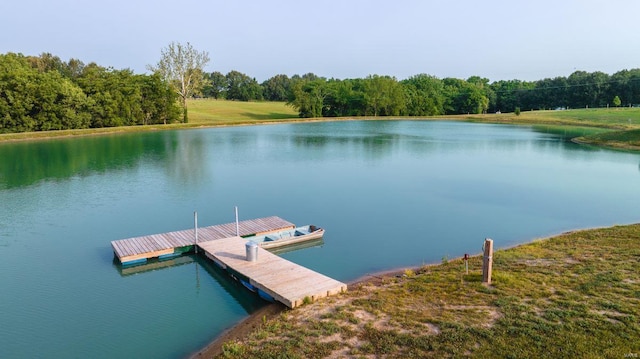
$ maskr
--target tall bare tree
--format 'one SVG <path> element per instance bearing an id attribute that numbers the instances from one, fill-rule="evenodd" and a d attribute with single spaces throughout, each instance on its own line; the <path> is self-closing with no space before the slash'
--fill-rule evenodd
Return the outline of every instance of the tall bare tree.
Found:
<path id="1" fill-rule="evenodd" d="M 151 65 L 147 66 L 148 70 L 158 73 L 172 86 L 180 98 L 183 109 L 183 122 L 188 122 L 187 109 L 187 99 L 201 92 L 206 82 L 203 69 L 210 60 L 208 53 L 205 51 L 199 52 L 188 42 L 184 45 L 177 42 L 171 42 L 167 47 L 161 50 L 161 59 L 155 66 Z"/>

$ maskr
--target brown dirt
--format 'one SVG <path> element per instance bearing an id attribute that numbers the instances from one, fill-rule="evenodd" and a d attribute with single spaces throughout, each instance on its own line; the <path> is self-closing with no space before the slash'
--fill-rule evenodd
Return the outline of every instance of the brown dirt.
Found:
<path id="1" fill-rule="evenodd" d="M 272 303 L 260 309 L 226 331 L 216 338 L 204 348 L 191 356 L 191 359 L 196 359 L 213 358 L 222 354 L 223 344 L 232 341 L 240 341 L 247 337 L 251 332 L 259 328 L 263 321 L 273 318 L 288 309 L 280 303 Z M 348 283 L 348 287 L 358 284 L 366 284 L 376 286 L 383 284 L 385 277 L 391 277 L 400 276 L 404 274 L 405 269 L 397 269 L 364 276 L 352 282 Z"/>
<path id="2" fill-rule="evenodd" d="M 259 328 L 263 321 L 263 317 L 267 319 L 274 317 L 286 309 L 286 307 L 279 303 L 273 303 L 264 307 L 253 313 L 246 318 L 223 333 L 204 348 L 190 357 L 193 359 L 212 358 L 222 354 L 222 350 L 223 344 L 230 341 L 241 340 L 246 337 L 253 331 Z"/>

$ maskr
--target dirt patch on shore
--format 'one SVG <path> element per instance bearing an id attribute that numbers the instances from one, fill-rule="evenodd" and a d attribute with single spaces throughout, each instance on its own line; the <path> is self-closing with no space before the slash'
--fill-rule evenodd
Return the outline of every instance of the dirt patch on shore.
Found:
<path id="1" fill-rule="evenodd" d="M 228 342 L 241 341 L 245 338 L 252 332 L 261 326 L 263 322 L 275 317 L 288 309 L 280 303 L 272 303 L 260 309 L 226 331 L 216 338 L 208 345 L 204 348 L 191 356 L 191 359 L 196 359 L 213 358 L 222 354 L 223 345 Z M 347 284 L 349 288 L 355 285 L 365 285 L 375 287 L 383 285 L 386 279 L 401 276 L 405 273 L 405 269 L 397 269 L 364 276 Z"/>
<path id="2" fill-rule="evenodd" d="M 272 303 L 258 310 L 250 315 L 242 321 L 223 333 L 203 349 L 191 356 L 192 359 L 212 358 L 222 354 L 222 350 L 224 343 L 231 341 L 241 340 L 249 335 L 253 331 L 260 327 L 264 320 L 267 320 L 278 315 L 286 309 L 286 307 L 279 303 Z"/>

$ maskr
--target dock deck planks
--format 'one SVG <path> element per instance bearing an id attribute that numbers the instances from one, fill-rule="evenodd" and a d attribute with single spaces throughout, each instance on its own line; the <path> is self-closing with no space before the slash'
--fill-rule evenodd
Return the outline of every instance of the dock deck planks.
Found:
<path id="1" fill-rule="evenodd" d="M 337 294 L 347 290 L 347 285 L 343 283 L 275 255 L 264 249 L 258 247 L 257 260 L 252 262 L 246 260 L 245 240 L 239 237 L 232 237 L 214 241 L 210 241 L 198 244 L 208 257 L 226 268 L 230 268 L 249 279 L 250 284 L 269 294 L 277 300 L 290 308 L 294 308 L 303 304 L 306 297 L 313 301 L 319 298 Z"/>
<path id="2" fill-rule="evenodd" d="M 111 243 L 115 254 L 122 263 L 145 258 L 147 259 L 157 257 L 164 254 L 172 253 L 175 248 L 190 246 L 195 244 L 195 236 L 194 229 L 186 230 L 143 236 L 112 241 Z M 250 235 L 276 231 L 295 227 L 294 224 L 276 216 L 241 221 L 238 223 L 238 227 L 240 236 Z M 236 236 L 236 222 L 199 228 L 198 229 L 198 243 Z"/>

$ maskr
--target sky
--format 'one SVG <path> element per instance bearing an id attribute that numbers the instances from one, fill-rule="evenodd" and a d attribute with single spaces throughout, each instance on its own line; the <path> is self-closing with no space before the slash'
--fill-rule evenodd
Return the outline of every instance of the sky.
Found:
<path id="1" fill-rule="evenodd" d="M 568 75 L 575 71 L 600 71 L 611 74 L 624 69 L 640 68 L 640 1 L 636 0 L 362 0 L 330 0 L 316 1 L 294 0 L 173 0 L 107 0 L 103 1 L 53 0 L 7 1 L 0 3 L 0 54 L 11 52 L 32 55 L 48 52 L 66 61 L 73 58 L 117 69 L 130 69 L 137 73 L 148 73 L 147 66 L 158 62 L 162 50 L 171 42 L 190 43 L 196 50 L 208 52 L 210 60 L 204 71 L 227 73 L 232 70 L 239 71 L 262 82 L 273 76 L 311 73 L 328 78 L 363 78 L 373 74 L 393 76 L 400 80 L 419 74 L 466 79 L 471 76 L 482 76 L 492 81 L 517 79 L 530 81 Z"/>

